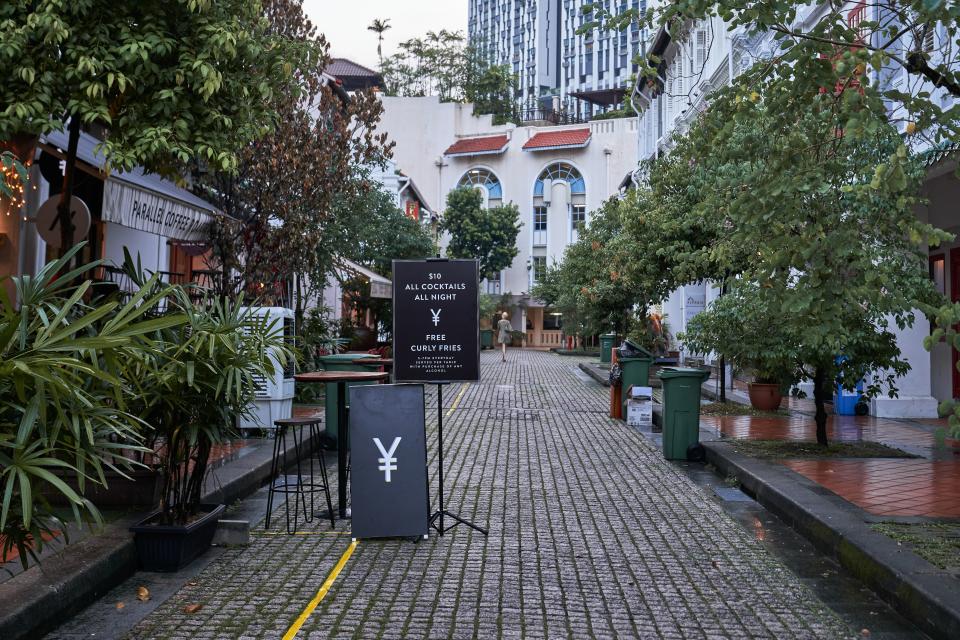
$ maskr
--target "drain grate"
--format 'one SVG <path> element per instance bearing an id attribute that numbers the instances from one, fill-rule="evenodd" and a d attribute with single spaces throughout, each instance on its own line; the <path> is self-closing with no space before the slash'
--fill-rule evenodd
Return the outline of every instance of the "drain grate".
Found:
<path id="1" fill-rule="evenodd" d="M 713 490 L 715 494 L 723 500 L 729 502 L 753 502 L 753 499 L 738 488 L 714 488 Z"/>

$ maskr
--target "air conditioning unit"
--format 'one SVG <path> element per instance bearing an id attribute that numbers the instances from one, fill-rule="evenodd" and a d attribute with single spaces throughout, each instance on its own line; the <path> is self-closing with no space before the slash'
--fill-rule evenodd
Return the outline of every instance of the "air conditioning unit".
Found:
<path id="1" fill-rule="evenodd" d="M 238 427 L 242 432 L 255 429 L 266 429 L 272 432 L 275 428 L 274 421 L 291 417 L 294 394 L 294 382 L 295 364 L 292 359 L 283 366 L 272 352 L 270 355 L 274 362 L 274 373 L 271 377 L 256 376 L 255 380 L 257 384 L 254 406 L 248 416 L 243 416 L 238 419 Z M 295 333 L 294 310 L 282 307 L 251 307 L 246 309 L 259 318 L 264 318 L 269 327 L 271 324 L 274 335 L 282 335 L 287 344 L 293 345 Z"/>

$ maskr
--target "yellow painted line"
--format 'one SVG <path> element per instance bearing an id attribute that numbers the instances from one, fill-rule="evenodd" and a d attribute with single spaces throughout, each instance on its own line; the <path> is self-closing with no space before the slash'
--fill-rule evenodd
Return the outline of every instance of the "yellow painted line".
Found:
<path id="1" fill-rule="evenodd" d="M 341 557 L 315 596 L 283 636 L 283 640 L 293 640 L 305 622 L 327 594 L 354 551 L 358 544 L 358 540 L 354 540 Z"/>
<path id="2" fill-rule="evenodd" d="M 461 400 L 469 385 L 469 383 L 463 383 L 463 384 L 458 394 L 455 398 L 452 404 L 445 417 L 449 417 L 458 406 Z"/>
<path id="3" fill-rule="evenodd" d="M 251 532 L 252 535 L 259 536 L 287 536 L 291 535 L 306 536 L 311 536 L 315 535 L 320 536 L 350 536 L 352 532 L 344 531 L 299 531 L 291 533 L 283 532 L 261 531 L 257 532 Z"/>

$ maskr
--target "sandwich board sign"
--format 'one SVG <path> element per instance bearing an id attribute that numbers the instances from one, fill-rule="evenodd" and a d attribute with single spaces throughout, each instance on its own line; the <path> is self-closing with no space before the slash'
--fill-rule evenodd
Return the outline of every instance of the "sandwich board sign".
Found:
<path id="1" fill-rule="evenodd" d="M 480 355 L 478 262 L 474 260 L 437 260 L 399 261 L 393 262 L 393 348 L 395 381 L 435 383 L 479 381 L 479 359 Z"/>
<path id="2" fill-rule="evenodd" d="M 352 386 L 350 416 L 352 537 L 358 538 L 410 537 L 427 535 L 429 512 L 425 427 L 424 389 L 421 384 Z"/>

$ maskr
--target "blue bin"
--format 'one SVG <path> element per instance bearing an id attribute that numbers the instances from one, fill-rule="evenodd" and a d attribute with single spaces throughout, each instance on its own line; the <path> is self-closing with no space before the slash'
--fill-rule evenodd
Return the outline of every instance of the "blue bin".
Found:
<path id="1" fill-rule="evenodd" d="M 864 383 L 862 380 L 857 384 L 855 392 L 844 388 L 839 384 L 837 384 L 834 396 L 834 411 L 836 415 L 852 416 L 857 415 L 856 406 L 861 403 L 863 397 Z"/>

